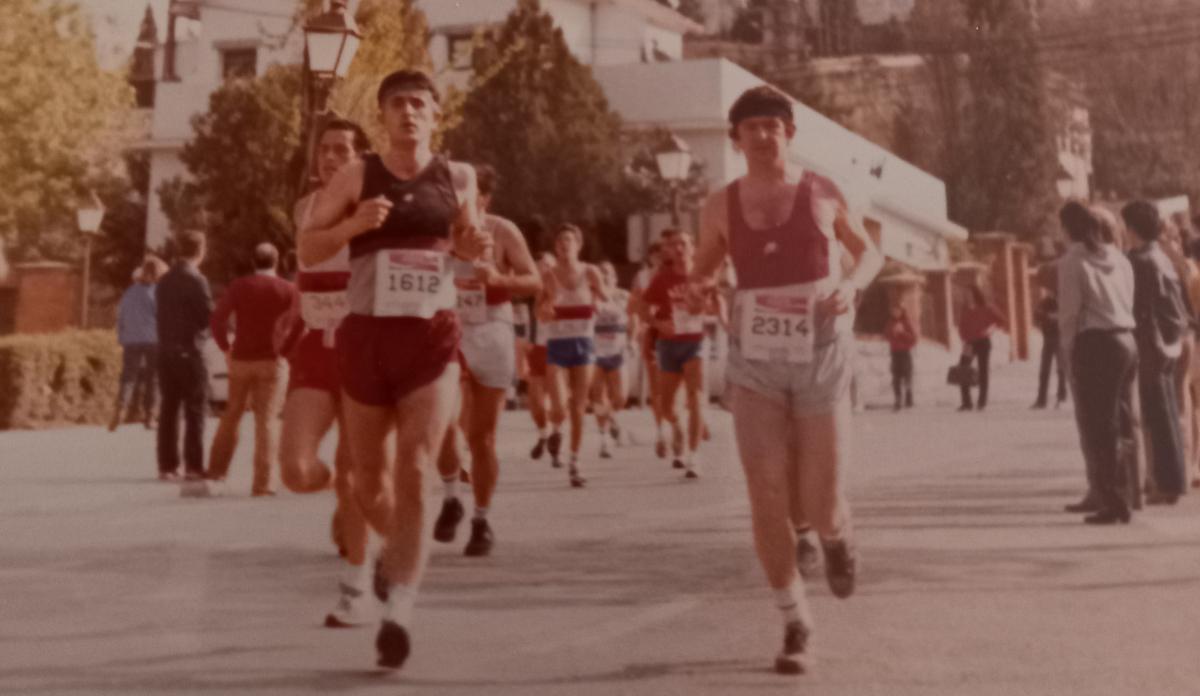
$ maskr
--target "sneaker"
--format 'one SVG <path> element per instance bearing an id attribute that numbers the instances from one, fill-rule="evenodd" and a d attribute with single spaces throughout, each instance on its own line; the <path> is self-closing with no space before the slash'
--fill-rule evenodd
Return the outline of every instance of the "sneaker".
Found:
<path id="1" fill-rule="evenodd" d="M 185 498 L 206 498 L 211 497 L 211 492 L 209 488 L 208 483 L 203 477 L 197 474 L 188 473 L 185 477 L 181 488 L 180 497 Z"/>
<path id="2" fill-rule="evenodd" d="M 494 535 L 486 519 L 473 519 L 471 523 L 471 536 L 464 550 L 464 555 L 470 557 L 480 557 L 489 555 L 494 543 Z"/>
<path id="3" fill-rule="evenodd" d="M 175 483 L 179 481 L 180 477 L 178 473 L 174 471 L 163 471 L 158 473 L 158 480 L 164 482 Z"/>
<path id="4" fill-rule="evenodd" d="M 699 479 L 699 474 L 695 469 L 689 468 L 684 475 L 684 480 L 695 480 Z"/>
<path id="5" fill-rule="evenodd" d="M 464 517 L 464 508 L 461 502 L 455 497 L 444 500 L 442 508 L 435 523 L 433 536 L 436 541 L 444 543 L 452 542 L 456 535 L 456 530 L 458 525 Z"/>
<path id="6" fill-rule="evenodd" d="M 826 578 L 832 593 L 839 598 L 847 598 L 854 594 L 857 568 L 857 556 L 851 544 L 844 539 L 832 542 L 822 541 L 825 559 Z"/>
<path id="7" fill-rule="evenodd" d="M 571 487 L 578 488 L 583 488 L 587 480 L 572 466 L 569 476 L 569 480 Z"/>
<path id="8" fill-rule="evenodd" d="M 364 591 L 339 582 L 340 595 L 336 605 L 325 617 L 324 625 L 328 628 L 350 628 L 368 623 L 373 619 L 369 599 Z"/>
<path id="9" fill-rule="evenodd" d="M 609 435 L 611 436 L 612 440 L 615 445 L 620 445 L 620 440 L 621 430 L 619 426 L 613 421 L 610 425 Z"/>
<path id="10" fill-rule="evenodd" d="M 672 460 L 672 468 L 677 469 L 684 469 L 685 466 L 682 460 L 677 456 Z"/>
<path id="11" fill-rule="evenodd" d="M 809 667 L 809 660 L 807 650 L 809 632 L 800 621 L 793 621 L 786 624 L 783 646 L 780 654 L 775 659 L 775 671 L 780 674 L 791 675 L 805 674 Z"/>
<path id="12" fill-rule="evenodd" d="M 376 640 L 376 646 L 378 653 L 377 666 L 389 669 L 400 669 L 411 652 L 411 646 L 408 632 L 401 626 L 392 621 L 386 620 L 381 623 Z"/>
<path id="13" fill-rule="evenodd" d="M 546 447 L 546 438 L 539 438 L 530 453 L 531 459 L 536 460 L 540 459 Z"/>
<path id="14" fill-rule="evenodd" d="M 609 449 L 608 445 L 607 438 L 602 438 L 599 454 L 600 459 L 611 459 L 612 455 Z"/>
<path id="15" fill-rule="evenodd" d="M 273 497 L 277 495 L 273 489 L 267 488 L 260 489 L 254 489 L 251 493 L 251 497 L 255 498 L 262 497 Z"/>
<path id="16" fill-rule="evenodd" d="M 558 432 L 553 432 L 547 440 L 547 450 L 553 458 L 557 458 L 560 452 L 562 440 L 562 435 Z"/>
<path id="17" fill-rule="evenodd" d="M 797 570 L 804 579 L 808 579 L 816 575 L 818 569 L 820 564 L 820 554 L 816 545 L 811 541 L 810 534 L 805 533 L 803 534 L 798 534 L 798 539 L 796 547 L 796 554 Z"/>

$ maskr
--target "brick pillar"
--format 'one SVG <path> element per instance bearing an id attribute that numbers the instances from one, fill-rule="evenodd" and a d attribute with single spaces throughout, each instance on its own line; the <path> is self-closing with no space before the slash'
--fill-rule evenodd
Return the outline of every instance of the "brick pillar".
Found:
<path id="1" fill-rule="evenodd" d="M 1030 280 L 1030 258 L 1032 249 L 1025 244 L 1015 244 L 1012 249 L 1012 270 L 1010 278 L 1014 296 L 1014 307 L 1010 321 L 1014 326 L 1014 341 L 1017 359 L 1024 361 L 1030 359 L 1031 353 L 1030 342 L 1031 338 L 1033 301 Z"/>
<path id="2" fill-rule="evenodd" d="M 973 241 L 984 254 L 993 257 L 991 268 L 991 295 L 989 299 L 1001 313 L 1005 319 L 1003 328 L 1010 337 L 1010 361 L 1016 359 L 1018 354 L 1017 307 L 1017 296 L 1014 279 L 1014 252 L 1015 240 L 1012 235 L 1001 233 L 989 233 L 976 236 Z"/>
<path id="3" fill-rule="evenodd" d="M 66 264 L 51 262 L 38 262 L 14 265 L 13 271 L 16 296 L 13 324 L 13 330 L 17 333 L 49 333 L 61 331 L 78 324 L 81 283 L 79 275 L 74 268 Z"/>

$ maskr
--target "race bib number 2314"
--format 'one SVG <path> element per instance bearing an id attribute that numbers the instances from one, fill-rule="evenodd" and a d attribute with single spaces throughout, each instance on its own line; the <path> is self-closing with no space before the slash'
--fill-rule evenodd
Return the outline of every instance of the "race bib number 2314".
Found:
<path id="1" fill-rule="evenodd" d="M 812 312 L 816 294 L 806 288 L 783 292 L 762 291 L 753 293 L 748 300 L 740 338 L 743 353 L 748 359 L 774 362 L 807 363 L 812 361 L 815 353 L 815 335 Z"/>

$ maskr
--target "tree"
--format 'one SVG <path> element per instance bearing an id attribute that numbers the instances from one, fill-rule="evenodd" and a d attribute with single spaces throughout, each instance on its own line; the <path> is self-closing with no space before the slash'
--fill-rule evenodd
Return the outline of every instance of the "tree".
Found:
<path id="1" fill-rule="evenodd" d="M 681 14 L 698 23 L 704 24 L 706 18 L 702 3 L 698 0 L 658 0 L 659 4 L 672 8 Z"/>
<path id="2" fill-rule="evenodd" d="M 488 42 L 479 44 L 473 56 L 475 82 L 463 101 L 461 122 L 445 135 L 448 149 L 456 158 L 490 164 L 497 169 L 501 184 L 494 205 L 497 212 L 516 221 L 525 230 L 538 219 L 552 224 L 569 220 L 590 225 L 622 217 L 626 207 L 621 198 L 628 185 L 624 175 L 625 161 L 619 117 L 611 110 L 591 71 L 570 53 L 562 34 L 536 0 L 522 0 Z"/>
<path id="3" fill-rule="evenodd" d="M 229 279 L 246 268 L 254 245 L 267 240 L 284 250 L 292 248 L 294 239 L 291 211 L 296 195 L 292 164 L 300 143 L 300 101 L 302 73 L 300 66 L 273 66 L 260 78 L 230 80 L 210 96 L 208 112 L 193 117 L 194 138 L 184 147 L 180 157 L 188 170 L 189 178 L 167 181 L 160 190 L 163 207 L 176 230 L 199 225 L 209 237 L 209 267 L 217 279 Z"/>
<path id="4" fill-rule="evenodd" d="M 118 154 L 133 101 L 133 92 L 120 75 L 100 68 L 86 18 L 74 4 L 58 0 L 7 0 L 4 5 L 4 22 L 0 27 L 0 180 L 0 232 L 15 257 L 77 258 L 80 250 L 74 222 L 74 210 L 84 193 L 106 179 L 120 176 Z"/>

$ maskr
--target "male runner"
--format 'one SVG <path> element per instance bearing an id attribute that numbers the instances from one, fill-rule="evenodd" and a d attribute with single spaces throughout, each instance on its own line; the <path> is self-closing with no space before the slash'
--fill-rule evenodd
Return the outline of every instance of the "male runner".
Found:
<path id="1" fill-rule="evenodd" d="M 527 394 L 530 414 L 538 431 L 538 439 L 530 453 L 532 460 L 539 460 L 547 447 L 552 445 L 552 467 L 557 468 L 561 466 L 557 456 L 561 443 L 561 436 L 556 427 L 551 433 L 549 421 L 548 391 L 546 379 L 547 371 L 547 322 L 537 317 L 536 306 L 541 302 L 548 276 L 555 263 L 553 254 L 544 253 L 538 258 L 537 268 L 543 289 L 534 299 L 535 311 L 531 312 L 530 330 L 531 336 L 526 352 L 527 372 Z"/>
<path id="2" fill-rule="evenodd" d="M 620 444 L 620 429 L 615 416 L 623 407 L 626 399 L 623 375 L 624 359 L 631 327 L 637 327 L 629 313 L 629 293 L 618 287 L 616 269 L 610 261 L 603 261 L 599 266 L 605 292 L 609 299 L 597 306 L 595 331 L 596 363 L 597 369 L 593 378 L 591 400 L 599 429 L 601 444 L 599 457 L 610 458 L 609 441 L 614 445 Z"/>
<path id="3" fill-rule="evenodd" d="M 341 406 L 341 385 L 338 377 L 334 344 L 336 328 L 348 312 L 346 288 L 351 274 L 347 247 L 332 257 L 312 266 L 301 264 L 297 278 L 300 295 L 301 333 L 289 355 L 289 386 L 284 407 L 280 452 L 281 477 L 285 486 L 296 493 L 311 493 L 328 488 L 332 474 L 318 456 L 319 445 L 335 422 L 339 423 L 335 459 L 337 504 L 332 519 L 332 537 L 346 563 L 339 582 L 339 600 L 324 622 L 327 627 L 355 626 L 371 620 L 369 590 L 370 566 L 367 562 L 368 527 L 354 495 L 349 444 Z M 328 186 L 336 173 L 350 162 L 357 162 L 371 148 L 365 132 L 354 122 L 335 118 L 322 125 L 316 148 L 316 171 L 322 187 Z M 298 201 L 294 214 L 297 230 L 303 229 L 320 193 L 319 188 Z"/>
<path id="4" fill-rule="evenodd" d="M 697 479 L 696 453 L 704 431 L 702 393 L 704 385 L 704 362 L 702 352 L 705 334 L 705 316 L 716 314 L 716 293 L 714 289 L 704 301 L 703 311 L 693 312 L 688 308 L 687 291 L 688 274 L 693 270 L 693 246 L 691 237 L 676 229 L 664 230 L 661 238 L 664 258 L 668 262 L 661 264 L 643 295 L 643 318 L 656 326 L 659 337 L 656 345 L 659 373 L 659 406 L 663 419 L 673 427 L 673 468 L 685 469 L 685 479 Z M 686 401 L 688 413 L 687 450 L 684 454 L 683 431 L 676 412 L 676 399 L 680 385 L 686 385 Z"/>
<path id="5" fill-rule="evenodd" d="M 496 173 L 491 167 L 477 165 L 478 211 L 483 221 L 483 229 L 492 239 L 493 256 L 470 262 L 455 259 L 454 264 L 458 294 L 457 313 L 463 328 L 461 347 L 464 365 L 460 422 L 471 454 L 470 480 L 475 500 L 471 534 L 464 551 L 465 556 L 484 556 L 490 553 L 494 539 L 487 517 L 498 476 L 499 465 L 496 450 L 496 432 L 507 392 L 514 380 L 516 371 L 513 296 L 537 294 L 541 287 L 541 280 L 521 232 L 510 220 L 487 213 L 496 185 Z M 465 512 L 456 494 L 461 468 L 456 441 L 457 428 L 450 427 L 438 463 L 445 490 L 445 499 L 434 529 L 434 539 L 446 543 L 453 541 L 457 526 Z"/>
<path id="6" fill-rule="evenodd" d="M 607 301 L 599 271 L 579 259 L 583 238 L 579 228 L 569 223 L 558 228 L 555 238 L 556 264 L 545 279 L 540 318 L 548 320 L 547 375 L 551 404 L 551 419 L 557 435 L 569 407 L 570 417 L 570 436 L 569 481 L 572 487 L 582 487 L 586 481 L 580 474 L 578 456 L 582 442 L 584 419 L 595 356 L 594 325 L 596 304 Z M 548 449 L 557 462 L 558 455 L 557 439 L 552 436 Z M 564 409 L 564 389 L 567 395 Z"/>
<path id="7" fill-rule="evenodd" d="M 789 473 L 793 474 L 806 518 L 819 534 L 824 551 L 827 581 L 836 597 L 853 594 L 857 564 L 851 536 L 850 514 L 840 491 L 840 469 L 849 456 L 850 420 L 848 393 L 853 347 L 853 299 L 878 273 L 883 260 L 867 235 L 860 229 L 837 186 L 823 176 L 789 167 L 788 148 L 796 133 L 790 99 L 766 85 L 742 94 L 730 110 L 731 138 L 747 159 L 747 174 L 709 197 L 703 210 L 700 248 L 691 277 L 697 281 L 690 304 L 699 308 L 706 288 L 726 256 L 732 257 L 738 282 L 727 371 L 738 450 L 747 478 L 756 548 L 785 623 L 784 646 L 774 665 L 782 673 L 801 673 L 807 668 L 806 646 L 813 622 L 796 566 L 796 551 L 789 511 Z"/>
<path id="8" fill-rule="evenodd" d="M 479 228 L 475 173 L 470 165 L 450 161 L 432 151 L 430 143 L 440 115 L 439 94 L 430 77 L 419 71 L 401 70 L 384 77 L 377 94 L 381 122 L 389 145 L 384 155 L 370 155 L 341 169 L 320 196 L 299 243 L 300 260 L 308 266 L 327 260 L 349 245 L 351 275 L 348 287 L 349 314 L 337 329 L 337 363 L 343 391 L 343 406 L 354 466 L 355 492 L 372 526 L 386 538 L 378 570 L 386 591 L 386 607 L 376 643 L 381 667 L 400 668 L 411 650 L 408 626 L 428 554 L 424 480 L 453 417 L 459 374 L 457 358 L 461 336 L 449 252 L 468 261 L 490 253 L 487 237 Z M 394 489 L 390 502 L 381 487 L 390 463 Z M 390 462 L 384 444 L 394 430 L 396 455 Z"/>
<path id="9" fill-rule="evenodd" d="M 660 393 L 658 364 L 656 350 L 658 331 L 652 322 L 642 322 L 642 328 L 639 339 L 639 345 L 648 401 L 655 423 L 656 440 L 655 449 L 659 459 L 667 457 L 667 444 L 663 430 L 664 422 L 660 406 L 659 393 Z M 629 299 L 629 315 L 638 317 L 642 316 L 643 306 L 642 296 L 662 262 L 661 243 L 655 242 L 648 247 L 644 267 L 636 275 L 632 284 Z"/>

